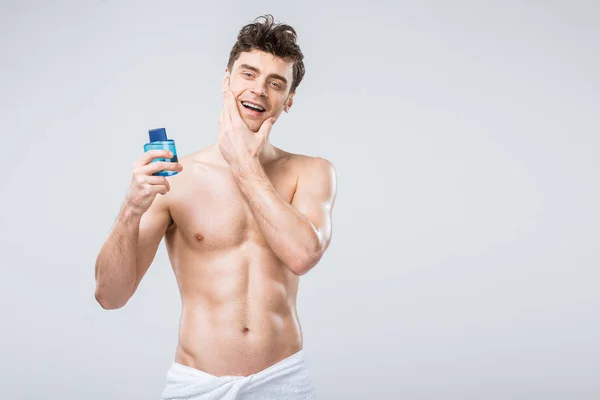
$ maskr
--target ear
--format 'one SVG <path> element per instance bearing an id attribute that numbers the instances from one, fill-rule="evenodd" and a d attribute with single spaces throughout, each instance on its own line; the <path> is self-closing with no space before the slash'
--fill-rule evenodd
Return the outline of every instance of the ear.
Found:
<path id="1" fill-rule="evenodd" d="M 291 93 L 288 98 L 284 107 L 284 111 L 287 113 L 288 113 L 293 104 L 293 98 L 295 94 L 295 92 L 293 93 Z"/>
<path id="2" fill-rule="evenodd" d="M 225 71 L 225 75 L 222 82 L 222 91 L 223 93 L 226 92 L 229 87 L 229 82 L 230 74 L 228 70 L 228 68 L 226 68 Z"/>

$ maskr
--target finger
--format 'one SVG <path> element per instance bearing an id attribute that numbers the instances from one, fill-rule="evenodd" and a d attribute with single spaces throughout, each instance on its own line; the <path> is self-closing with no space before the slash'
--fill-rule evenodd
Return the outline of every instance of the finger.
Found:
<path id="1" fill-rule="evenodd" d="M 134 177 L 134 182 L 136 186 L 142 190 L 146 190 L 153 194 L 156 190 L 162 190 L 164 187 L 167 191 L 170 190 L 170 184 L 165 177 L 157 176 L 151 176 L 140 174 L 135 176 Z"/>
<path id="2" fill-rule="evenodd" d="M 269 118 L 262 123 L 258 133 L 264 140 L 268 140 L 271 131 L 274 124 L 276 120 L 273 116 L 272 118 Z"/>
<path id="3" fill-rule="evenodd" d="M 169 162 L 153 162 L 140 168 L 141 173 L 147 175 L 151 175 L 157 172 L 165 170 L 175 171 L 179 172 L 183 170 L 183 166 L 179 163 Z"/>
<path id="4" fill-rule="evenodd" d="M 228 93 L 230 91 L 227 91 L 223 93 L 223 103 L 221 111 L 221 121 L 222 127 L 221 131 L 226 132 L 231 132 L 232 130 L 231 116 L 229 110 Z"/>
<path id="5" fill-rule="evenodd" d="M 166 186 L 170 191 L 170 184 L 168 180 L 164 177 L 160 176 L 145 176 L 144 179 L 145 183 L 146 183 L 152 186 Z"/>
<path id="6" fill-rule="evenodd" d="M 165 195 L 170 191 L 170 187 L 165 187 L 163 186 L 164 189 L 161 189 L 158 193 L 161 195 Z"/>
<path id="7" fill-rule="evenodd" d="M 173 158 L 173 153 L 168 150 L 149 150 L 143 154 L 133 165 L 137 167 L 149 164 L 153 159 L 158 158 Z"/>
<path id="8" fill-rule="evenodd" d="M 226 121 L 226 105 L 224 97 L 223 98 L 223 104 L 219 117 L 219 130 L 220 132 L 226 129 L 227 128 Z"/>
<path id="9" fill-rule="evenodd" d="M 159 194 L 164 195 L 170 191 L 170 186 L 164 185 L 151 185 L 148 190 L 147 193 L 152 194 Z"/>
<path id="10" fill-rule="evenodd" d="M 239 113 L 239 111 L 235 97 L 231 90 L 226 91 L 226 101 L 228 106 L 227 108 L 229 112 L 232 124 L 236 126 L 244 123 Z"/>
<path id="11" fill-rule="evenodd" d="M 155 176 L 148 176 L 146 184 L 149 185 L 151 191 L 157 193 L 165 194 L 170 191 L 171 187 L 170 183 L 165 177 Z M 160 178 L 158 179 L 152 179 L 154 178 Z"/>

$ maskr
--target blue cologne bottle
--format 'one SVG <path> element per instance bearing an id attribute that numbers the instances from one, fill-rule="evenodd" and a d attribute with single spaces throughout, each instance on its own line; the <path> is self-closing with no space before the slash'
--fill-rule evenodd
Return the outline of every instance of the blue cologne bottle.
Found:
<path id="1" fill-rule="evenodd" d="M 151 150 L 168 150 L 172 152 L 174 158 L 155 158 L 150 162 L 158 162 L 162 161 L 171 162 L 178 162 L 178 158 L 175 143 L 173 139 L 167 139 L 166 128 L 149 129 L 149 143 L 144 144 L 144 152 Z M 164 170 L 153 174 L 156 176 L 168 176 L 177 175 L 177 171 Z"/>

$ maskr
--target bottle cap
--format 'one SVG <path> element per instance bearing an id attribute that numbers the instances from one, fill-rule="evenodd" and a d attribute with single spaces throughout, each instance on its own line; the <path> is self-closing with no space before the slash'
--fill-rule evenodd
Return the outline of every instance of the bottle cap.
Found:
<path id="1" fill-rule="evenodd" d="M 149 130 L 149 134 L 150 142 L 160 141 L 164 141 L 167 140 L 166 128 L 156 128 L 158 129 L 153 129 Z"/>

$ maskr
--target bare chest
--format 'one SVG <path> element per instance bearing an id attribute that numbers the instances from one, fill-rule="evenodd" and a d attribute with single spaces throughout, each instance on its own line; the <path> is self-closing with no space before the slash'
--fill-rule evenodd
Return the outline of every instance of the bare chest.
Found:
<path id="1" fill-rule="evenodd" d="M 214 250 L 225 249 L 240 245 L 250 239 L 258 243 L 265 242 L 251 208 L 229 169 L 201 163 L 197 163 L 186 168 L 186 175 L 182 175 L 180 180 L 172 183 L 172 197 L 170 202 L 170 211 L 174 222 L 172 234 L 176 234 L 179 239 L 185 241 L 188 246 L 204 250 Z M 273 167 L 265 169 L 265 173 L 278 196 L 288 203 L 291 203 L 296 187 L 296 178 L 293 171 Z M 260 199 L 266 198 L 264 193 L 256 197 Z"/>

